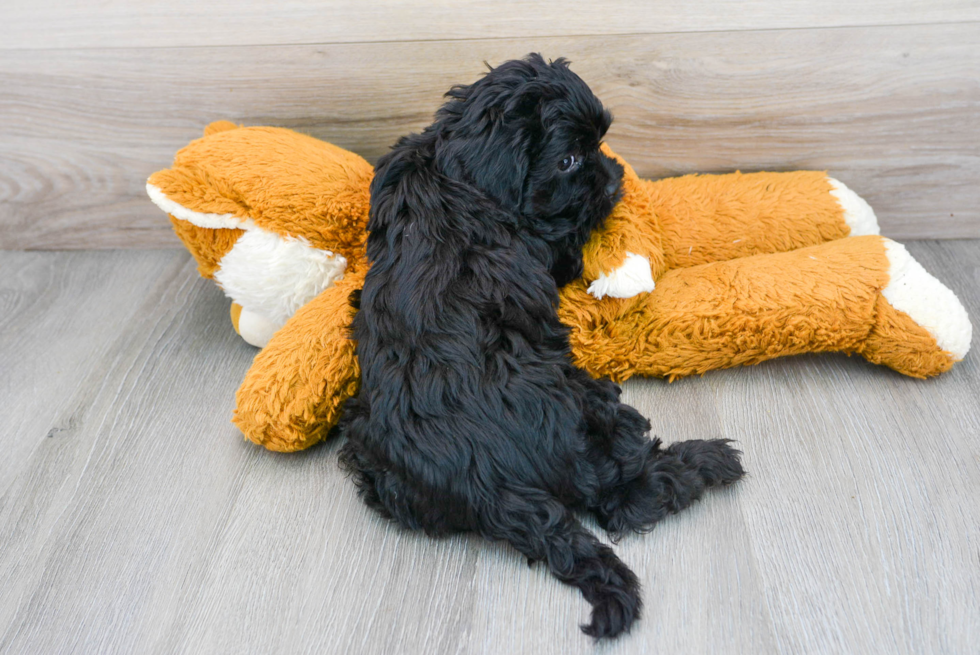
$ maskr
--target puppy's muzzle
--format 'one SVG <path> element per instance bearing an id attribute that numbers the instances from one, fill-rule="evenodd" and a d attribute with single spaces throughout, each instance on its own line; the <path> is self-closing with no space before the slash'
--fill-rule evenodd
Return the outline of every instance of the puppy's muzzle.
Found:
<path id="1" fill-rule="evenodd" d="M 617 199 L 624 170 L 622 166 L 615 160 L 604 155 L 602 157 L 602 164 L 605 171 L 610 178 L 604 188 L 607 197 L 612 200 Z"/>

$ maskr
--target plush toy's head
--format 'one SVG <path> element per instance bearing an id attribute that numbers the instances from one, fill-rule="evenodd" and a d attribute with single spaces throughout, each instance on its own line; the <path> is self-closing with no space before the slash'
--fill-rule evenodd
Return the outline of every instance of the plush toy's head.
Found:
<path id="1" fill-rule="evenodd" d="M 373 167 L 360 156 L 319 140 L 286 129 L 262 127 L 238 128 L 230 122 L 209 124 L 204 136 L 179 151 L 171 168 L 153 174 L 146 185 L 151 199 L 170 215 L 175 231 L 195 258 L 202 275 L 215 280 L 240 309 L 235 325 L 246 340 L 261 347 L 302 306 L 349 271 L 364 265 L 364 245 Z"/>

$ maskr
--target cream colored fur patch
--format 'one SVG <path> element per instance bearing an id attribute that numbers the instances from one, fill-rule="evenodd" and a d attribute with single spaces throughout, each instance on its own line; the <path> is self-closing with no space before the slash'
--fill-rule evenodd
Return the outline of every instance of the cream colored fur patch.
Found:
<path id="1" fill-rule="evenodd" d="M 258 228 L 253 228 L 244 233 L 229 252 L 223 257 L 214 278 L 228 296 L 247 310 L 264 316 L 277 327 L 285 323 L 299 308 L 343 276 L 347 263 L 344 257 L 313 248 L 305 239 L 286 237 Z"/>
<path id="2" fill-rule="evenodd" d="M 627 298 L 635 296 L 641 293 L 653 291 L 655 287 L 649 260 L 642 256 L 628 252 L 623 264 L 609 273 L 604 273 L 591 283 L 588 289 L 589 293 L 598 299 L 608 296 L 615 298 Z"/>
<path id="3" fill-rule="evenodd" d="M 844 219 L 850 229 L 850 236 L 879 235 L 880 229 L 874 211 L 866 201 L 838 180 L 828 177 L 828 181 L 832 187 L 831 195 L 835 197 L 844 212 Z"/>
<path id="4" fill-rule="evenodd" d="M 881 293 L 894 308 L 907 314 L 934 337 L 940 348 L 951 353 L 954 359 L 961 360 L 969 350 L 972 338 L 972 326 L 965 308 L 953 292 L 924 269 L 907 251 L 903 245 L 888 239 L 883 240 L 890 266 L 889 271 L 890 281 Z"/>

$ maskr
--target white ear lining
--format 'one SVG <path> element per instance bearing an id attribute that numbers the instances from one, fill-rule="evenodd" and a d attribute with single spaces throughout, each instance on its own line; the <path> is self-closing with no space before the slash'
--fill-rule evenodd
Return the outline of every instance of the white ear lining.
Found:
<path id="1" fill-rule="evenodd" d="M 146 191 L 152 202 L 165 212 L 180 220 L 184 220 L 198 227 L 213 229 L 251 229 L 256 226 L 251 218 L 243 219 L 231 213 L 221 214 L 196 212 L 185 207 L 167 197 L 160 188 L 147 182 Z"/>

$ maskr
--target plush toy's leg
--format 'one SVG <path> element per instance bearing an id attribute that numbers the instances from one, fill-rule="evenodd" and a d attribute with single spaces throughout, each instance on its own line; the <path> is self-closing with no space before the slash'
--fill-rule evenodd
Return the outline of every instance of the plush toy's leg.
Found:
<path id="1" fill-rule="evenodd" d="M 654 292 L 633 298 L 597 300 L 588 294 L 581 280 L 562 290 L 561 319 L 572 328 L 571 339 L 577 364 L 593 374 L 623 380 L 636 374 L 677 377 L 804 352 L 836 351 L 858 353 L 907 375 L 924 378 L 948 370 L 969 348 L 971 328 L 966 313 L 954 295 L 910 258 L 901 246 L 875 235 L 843 239 L 784 253 L 754 256 L 669 271 L 658 280 Z"/>
<path id="2" fill-rule="evenodd" d="M 886 365 L 900 372 L 917 377 L 926 377 L 949 369 L 955 361 L 963 359 L 969 350 L 972 338 L 972 326 L 966 311 L 954 293 L 924 269 L 907 251 L 903 245 L 887 239 L 882 239 L 889 264 L 889 281 L 876 302 L 874 325 L 858 351 L 870 361 Z"/>
<path id="3" fill-rule="evenodd" d="M 651 290 L 664 271 L 754 255 L 785 252 L 850 236 L 878 234 L 877 221 L 869 205 L 841 183 L 818 171 L 713 175 L 692 175 L 653 181 L 640 179 L 629 165 L 620 159 L 624 169 L 620 201 L 602 228 L 594 233 L 584 250 L 584 278 L 590 283 L 589 292 L 598 297 L 628 298 Z"/>
<path id="4" fill-rule="evenodd" d="M 260 348 L 265 347 L 273 335 L 281 326 L 262 315 L 244 308 L 236 302 L 232 302 L 230 312 L 232 323 L 235 330 L 248 344 Z"/>
<path id="5" fill-rule="evenodd" d="M 347 333 L 354 311 L 349 304 L 350 293 L 363 285 L 363 272 L 348 270 L 341 279 L 298 310 L 257 355 L 236 396 L 237 405 L 233 421 L 248 439 L 271 450 L 287 452 L 306 448 L 321 440 L 337 422 L 343 402 L 356 392 L 360 374 L 353 343 Z"/>
<path id="6" fill-rule="evenodd" d="M 664 257 L 668 268 L 686 267 L 747 256 L 788 251 L 846 237 L 879 234 L 877 220 L 869 205 L 841 183 L 821 172 L 800 171 L 796 172 L 686 176 L 651 182 L 647 185 L 660 225 Z"/>

